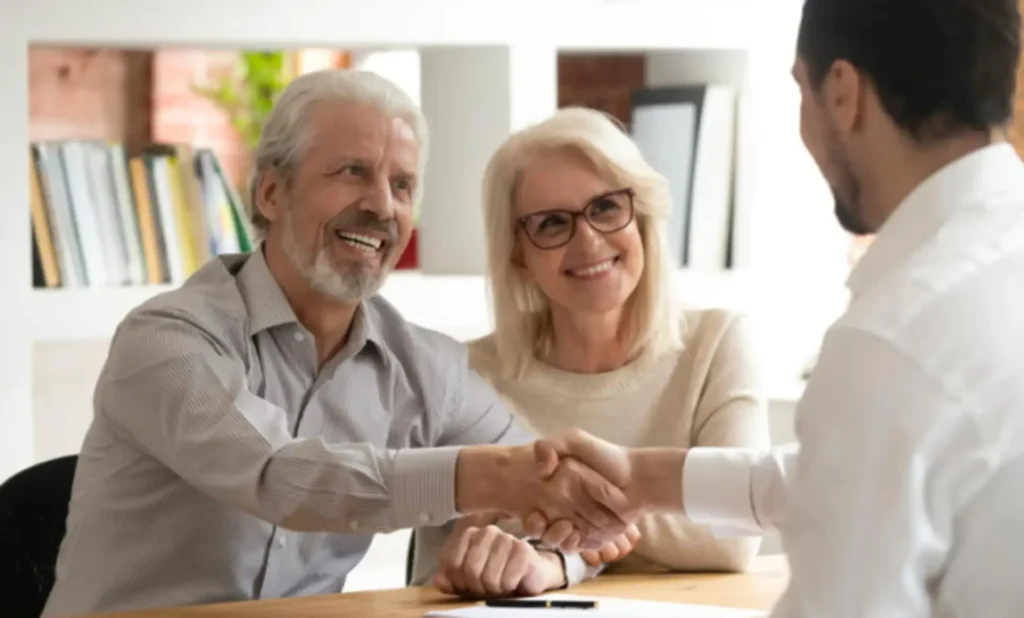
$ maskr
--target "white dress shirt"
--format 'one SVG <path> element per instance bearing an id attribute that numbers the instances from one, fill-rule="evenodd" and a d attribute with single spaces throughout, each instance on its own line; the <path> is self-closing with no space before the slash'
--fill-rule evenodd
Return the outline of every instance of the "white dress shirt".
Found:
<path id="1" fill-rule="evenodd" d="M 767 455 L 723 449 L 690 451 L 684 473 L 685 507 L 688 515 L 725 533 L 756 533 L 778 527 L 790 562 L 791 583 L 772 615 L 779 618 L 910 617 L 1015 618 L 1024 617 L 1024 587 L 1016 577 L 1024 550 L 1024 166 L 1010 145 L 1000 143 L 977 151 L 945 167 L 916 188 L 889 218 L 849 279 L 851 306 L 826 334 L 819 361 L 795 415 L 799 451 L 792 445 Z"/>

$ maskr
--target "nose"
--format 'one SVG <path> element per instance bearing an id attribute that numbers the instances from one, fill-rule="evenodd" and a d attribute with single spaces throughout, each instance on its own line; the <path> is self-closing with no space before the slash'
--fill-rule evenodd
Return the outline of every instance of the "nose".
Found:
<path id="1" fill-rule="evenodd" d="M 395 206 L 393 194 L 387 178 L 382 176 L 378 176 L 368 189 L 366 197 L 360 205 L 363 210 L 375 213 L 380 220 L 387 220 L 393 218 Z"/>
<path id="2" fill-rule="evenodd" d="M 572 240 L 572 244 L 581 251 L 586 252 L 599 248 L 604 241 L 604 235 L 597 231 L 582 218 L 578 218 L 575 223 L 576 229 Z"/>

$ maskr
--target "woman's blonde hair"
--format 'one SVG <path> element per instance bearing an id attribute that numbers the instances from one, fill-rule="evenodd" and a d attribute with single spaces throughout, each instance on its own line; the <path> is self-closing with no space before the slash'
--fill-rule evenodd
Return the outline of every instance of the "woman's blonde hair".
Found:
<path id="1" fill-rule="evenodd" d="M 537 287 L 522 280 L 512 262 L 516 244 L 517 222 L 514 201 L 523 170 L 535 156 L 546 152 L 567 150 L 583 156 L 601 177 L 614 184 L 614 188 L 631 187 L 635 192 L 635 215 L 644 250 L 645 266 L 632 298 L 629 330 L 634 336 L 631 356 L 642 354 L 656 355 L 681 345 L 681 315 L 677 310 L 673 289 L 674 265 L 664 237 L 664 224 L 672 207 L 667 181 L 645 161 L 639 149 L 620 124 L 604 113 L 590 109 L 570 107 L 561 109 L 548 119 L 519 131 L 508 138 L 490 159 L 483 180 L 483 213 L 488 245 L 488 278 L 491 289 L 495 327 L 494 339 L 502 370 L 509 378 L 521 376 L 531 361 L 548 353 L 553 343 L 550 309 L 545 297 Z"/>

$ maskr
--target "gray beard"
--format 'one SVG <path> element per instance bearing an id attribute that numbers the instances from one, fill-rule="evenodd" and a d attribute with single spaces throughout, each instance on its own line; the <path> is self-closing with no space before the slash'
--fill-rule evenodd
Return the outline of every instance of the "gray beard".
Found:
<path id="1" fill-rule="evenodd" d="M 332 262 L 329 249 L 324 247 L 314 256 L 309 255 L 302 247 L 295 234 L 291 216 L 289 212 L 284 221 L 284 250 L 291 264 L 303 277 L 311 287 L 319 293 L 338 302 L 348 304 L 356 304 L 375 294 L 380 288 L 389 270 L 384 266 L 378 275 L 357 264 L 344 265 L 347 271 L 344 275 L 337 272 Z"/>

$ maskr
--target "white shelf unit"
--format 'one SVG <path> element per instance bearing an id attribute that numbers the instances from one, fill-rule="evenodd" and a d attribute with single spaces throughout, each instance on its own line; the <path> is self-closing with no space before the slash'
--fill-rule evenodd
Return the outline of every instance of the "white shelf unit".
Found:
<path id="1" fill-rule="evenodd" d="M 173 3 L 138 2 L 134 0 L 92 0 L 85 11 L 76 0 L 35 0 L 0 3 L 0 63 L 0 185 L 5 189 L 0 214 L 0 340 L 0 480 L 33 462 L 32 361 L 34 344 L 107 337 L 128 310 L 164 288 L 67 290 L 36 290 L 31 287 L 27 145 L 28 135 L 27 57 L 29 45 L 93 46 L 149 49 L 163 47 L 222 48 L 228 49 L 308 47 L 527 50 L 535 56 L 559 50 L 603 50 L 742 49 L 750 51 L 751 88 L 757 105 L 751 122 L 758 147 L 751 158 L 760 214 L 755 226 L 754 250 L 760 270 L 750 290 L 762 289 L 781 271 L 805 278 L 798 287 L 819 286 L 825 277 L 806 277 L 805 255 L 828 240 L 793 242 L 784 236 L 809 203 L 825 197 L 799 143 L 795 120 L 796 94 L 788 76 L 800 0 L 767 3 L 762 0 L 567 0 L 551 1 L 407 0 L 218 0 L 179 0 Z M 489 315 L 482 278 L 399 273 L 383 293 L 413 320 L 466 338 L 485 333 L 490 322 L 469 319 Z M 522 72 L 508 71 L 508 97 L 531 90 Z M 482 108 L 491 102 L 471 87 L 447 94 L 451 98 L 474 96 Z M 828 237 L 829 229 L 808 218 L 807 238 Z M 780 292 L 758 297 L 769 303 L 788 304 L 786 286 Z M 447 233 L 451 220 L 433 220 L 434 233 Z M 481 271 L 483 262 L 471 257 L 471 270 Z M 432 143 L 451 143 L 456 140 L 435 135 Z M 428 183 L 444 183 L 428 171 Z M 693 290 L 695 278 L 683 287 Z"/>
<path id="2" fill-rule="evenodd" d="M 34 343 L 46 343 L 109 339 L 118 324 L 130 310 L 159 293 L 173 289 L 172 285 L 154 285 L 148 286 L 114 288 L 34 289 L 30 298 L 29 324 L 28 329 Z"/>

